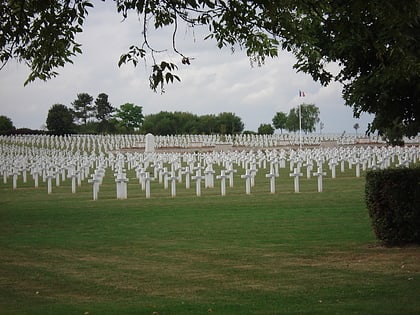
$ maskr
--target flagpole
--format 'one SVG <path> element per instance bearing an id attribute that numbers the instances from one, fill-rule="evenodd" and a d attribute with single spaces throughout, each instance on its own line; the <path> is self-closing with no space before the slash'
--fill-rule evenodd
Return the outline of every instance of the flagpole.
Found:
<path id="1" fill-rule="evenodd" d="M 301 106 L 303 104 L 299 104 L 299 136 L 299 146 L 301 150 L 302 148 L 302 123 Z M 299 90 L 299 97 L 305 97 L 305 92 Z"/>
<path id="2" fill-rule="evenodd" d="M 301 150 L 302 148 L 302 125 L 301 108 L 301 104 L 299 104 L 299 144 Z"/>

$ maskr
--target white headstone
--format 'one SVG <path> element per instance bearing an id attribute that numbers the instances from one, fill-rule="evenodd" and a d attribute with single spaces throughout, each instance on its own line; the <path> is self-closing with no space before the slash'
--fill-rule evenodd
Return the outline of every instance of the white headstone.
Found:
<path id="1" fill-rule="evenodd" d="M 155 138 L 153 134 L 149 133 L 145 135 L 145 152 L 148 153 L 153 153 L 155 150 Z"/>

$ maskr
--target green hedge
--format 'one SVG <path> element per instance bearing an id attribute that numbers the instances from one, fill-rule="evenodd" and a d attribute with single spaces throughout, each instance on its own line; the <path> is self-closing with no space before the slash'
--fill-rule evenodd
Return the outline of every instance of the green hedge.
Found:
<path id="1" fill-rule="evenodd" d="M 375 171 L 369 171 L 366 176 L 366 186 L 365 191 L 366 201 L 374 230 L 378 239 L 382 241 L 387 245 L 399 245 L 413 243 L 420 244 L 420 167 L 415 168 L 397 169 L 391 169 Z"/>

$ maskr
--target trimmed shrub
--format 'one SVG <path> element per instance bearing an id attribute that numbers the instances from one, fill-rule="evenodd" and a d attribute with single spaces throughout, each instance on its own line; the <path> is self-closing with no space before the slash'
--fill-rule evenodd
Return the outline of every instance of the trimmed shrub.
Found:
<path id="1" fill-rule="evenodd" d="M 376 235 L 379 240 L 383 241 L 385 245 L 400 245 L 412 243 L 420 244 L 420 167 L 415 168 L 397 169 L 391 169 L 375 171 L 369 171 L 366 176 L 366 182 L 365 193 L 366 201 L 373 227 Z"/>

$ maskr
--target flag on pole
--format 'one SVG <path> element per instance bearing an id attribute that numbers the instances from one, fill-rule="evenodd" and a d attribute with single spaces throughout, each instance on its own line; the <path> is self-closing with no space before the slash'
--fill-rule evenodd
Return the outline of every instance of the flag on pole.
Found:
<path id="1" fill-rule="evenodd" d="M 300 90 L 299 91 L 299 97 L 305 97 L 305 92 Z"/>

